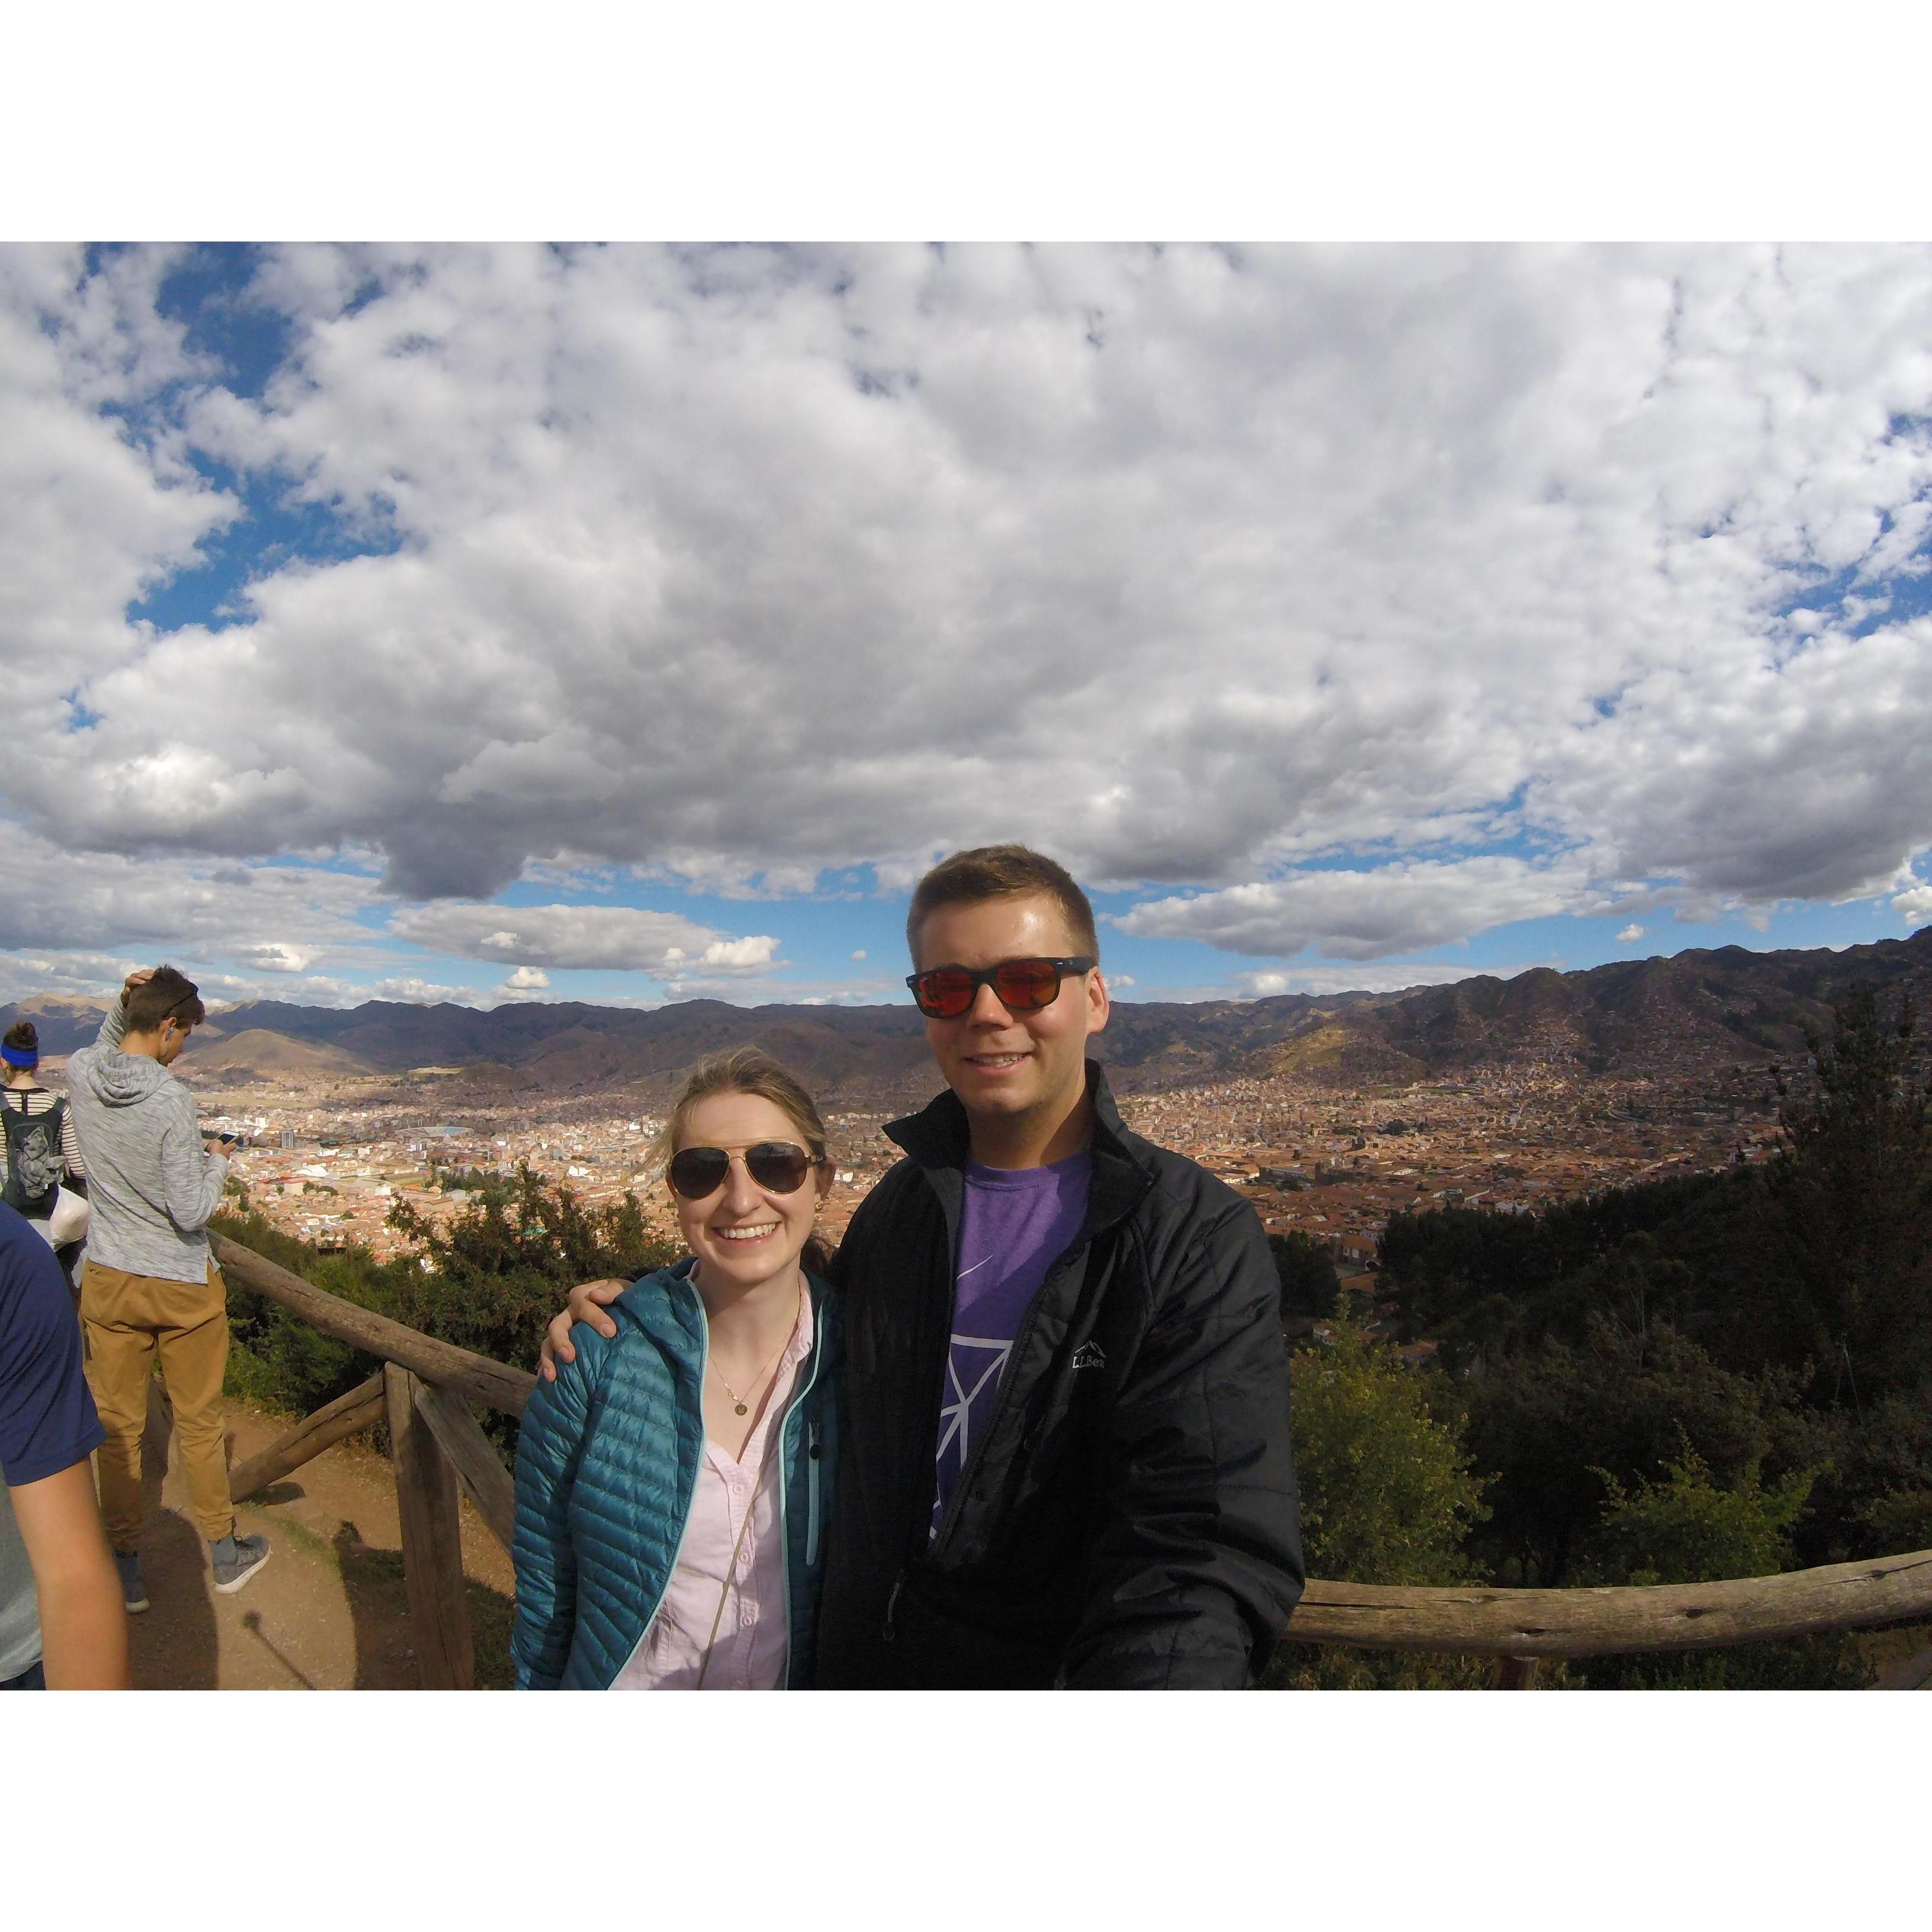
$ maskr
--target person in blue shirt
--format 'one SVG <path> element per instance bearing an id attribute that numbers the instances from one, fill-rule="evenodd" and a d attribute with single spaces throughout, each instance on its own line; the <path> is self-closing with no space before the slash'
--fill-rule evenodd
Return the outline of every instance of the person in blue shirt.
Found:
<path id="1" fill-rule="evenodd" d="M 89 1457 L 104 1435 L 82 1371 L 81 1339 L 65 1280 L 51 1250 L 22 1215 L 0 1203 L 0 1688 L 126 1688 L 129 1681 L 127 1625 L 120 1586 L 100 1517 Z"/>

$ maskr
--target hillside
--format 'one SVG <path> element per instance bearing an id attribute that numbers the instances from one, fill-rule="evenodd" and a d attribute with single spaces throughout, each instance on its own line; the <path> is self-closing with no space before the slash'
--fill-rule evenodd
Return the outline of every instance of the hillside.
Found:
<path id="1" fill-rule="evenodd" d="M 1932 927 L 1912 936 L 1841 950 L 1701 950 L 1567 973 L 1538 968 L 1506 980 L 1486 975 L 1400 993 L 1284 996 L 1248 1002 L 1119 1003 L 1099 1049 L 1124 1091 L 1285 1071 L 1339 1084 L 1400 1084 L 1488 1066 L 1557 1059 L 1596 1073 L 1648 1074 L 1694 1065 L 1790 1060 L 1804 1052 L 1804 1028 L 1826 1026 L 1832 1002 L 1858 985 L 1910 992 L 1922 1012 L 1932 1004 Z M 348 1010 L 257 1001 L 223 1012 L 197 1037 L 194 1059 L 202 1072 L 280 1078 L 461 1069 L 456 1084 L 554 1094 L 633 1088 L 646 1100 L 666 1090 L 700 1054 L 750 1040 L 777 1054 L 816 1091 L 847 1102 L 916 1100 L 931 1090 L 922 1022 L 910 1004 L 854 1008 L 774 1005 L 747 1009 L 700 999 L 647 1011 L 570 1003 L 510 1004 L 491 1011 L 374 1001 Z M 86 1042 L 98 1026 L 99 1010 L 52 998 L 0 1009 L 0 1025 L 25 1012 L 36 1018 L 50 1056 Z"/>
<path id="2" fill-rule="evenodd" d="M 288 1080 L 308 1078 L 350 1078 L 370 1072 L 368 1064 L 338 1048 L 297 1039 L 258 1025 L 222 1036 L 195 1039 L 191 1064 L 194 1070 L 204 1076 L 220 1075 L 228 1079 Z"/>

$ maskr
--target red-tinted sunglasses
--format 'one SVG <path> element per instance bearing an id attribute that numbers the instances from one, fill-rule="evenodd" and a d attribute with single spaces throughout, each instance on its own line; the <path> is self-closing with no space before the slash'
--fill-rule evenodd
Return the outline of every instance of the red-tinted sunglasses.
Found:
<path id="1" fill-rule="evenodd" d="M 1096 962 L 1089 956 L 1063 958 L 1028 958 L 1006 961 L 990 968 L 976 970 L 957 966 L 939 967 L 909 976 L 906 981 L 921 1012 L 928 1017 L 950 1018 L 961 1016 L 971 1008 L 980 986 L 991 985 L 998 999 L 1010 1013 L 1034 1012 L 1048 1006 L 1057 998 L 1064 976 L 1089 971 Z"/>
<path id="2" fill-rule="evenodd" d="M 794 1144 L 766 1141 L 746 1148 L 742 1158 L 752 1184 L 768 1192 L 784 1195 L 796 1192 L 816 1165 L 809 1153 Z M 706 1198 L 724 1186 L 732 1156 L 723 1148 L 694 1145 L 681 1149 L 668 1163 L 666 1175 L 673 1189 L 681 1196 L 694 1201 Z"/>

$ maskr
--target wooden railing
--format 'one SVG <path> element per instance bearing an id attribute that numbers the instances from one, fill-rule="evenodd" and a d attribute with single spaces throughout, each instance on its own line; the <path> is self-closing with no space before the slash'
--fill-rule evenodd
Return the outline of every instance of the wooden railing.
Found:
<path id="1" fill-rule="evenodd" d="M 330 1294 L 226 1236 L 210 1233 L 216 1258 L 227 1277 L 284 1306 L 325 1334 L 384 1360 L 383 1371 L 327 1406 L 230 1474 L 235 1500 L 255 1495 L 344 1437 L 387 1420 L 395 1466 L 406 1582 L 418 1667 L 424 1688 L 470 1688 L 475 1679 L 458 1538 L 458 1493 L 467 1493 L 484 1523 L 508 1550 L 513 1519 L 512 1480 L 469 1408 L 469 1402 L 519 1415 L 536 1382 L 531 1373 L 440 1341 Z M 1527 1688 L 1539 1659 L 1696 1650 L 1932 1617 L 1932 1550 L 1874 1560 L 1708 1584 L 1596 1588 L 1402 1588 L 1310 1580 L 1287 1632 L 1298 1642 L 1497 1658 L 1500 1687 Z"/>
<path id="2" fill-rule="evenodd" d="M 431 1337 L 330 1294 L 231 1238 L 211 1231 L 210 1245 L 226 1277 L 276 1302 L 323 1334 L 384 1361 L 381 1372 L 327 1406 L 230 1473 L 231 1496 L 238 1502 L 257 1494 L 343 1438 L 386 1420 L 397 1486 L 405 1583 L 418 1673 L 424 1688 L 472 1688 L 475 1681 L 474 1648 L 465 1598 L 460 1536 L 458 1492 L 467 1493 L 484 1524 L 508 1551 L 514 1518 L 513 1480 L 469 1408 L 469 1402 L 519 1415 L 536 1384 L 534 1375 Z"/>

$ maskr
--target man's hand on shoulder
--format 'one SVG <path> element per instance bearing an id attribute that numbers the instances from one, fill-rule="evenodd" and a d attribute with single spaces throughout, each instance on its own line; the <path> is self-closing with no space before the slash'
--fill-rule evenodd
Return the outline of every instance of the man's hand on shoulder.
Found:
<path id="1" fill-rule="evenodd" d="M 578 1285 L 571 1290 L 566 1309 L 548 1324 L 540 1350 L 538 1374 L 548 1382 L 556 1380 L 556 1362 L 574 1362 L 576 1352 L 569 1339 L 571 1328 L 578 1322 L 586 1322 L 607 1339 L 614 1338 L 617 1332 L 616 1322 L 604 1310 L 632 1285 L 626 1280 L 605 1278 Z"/>

